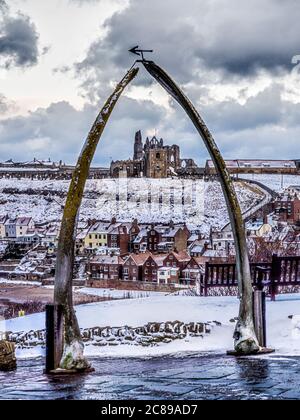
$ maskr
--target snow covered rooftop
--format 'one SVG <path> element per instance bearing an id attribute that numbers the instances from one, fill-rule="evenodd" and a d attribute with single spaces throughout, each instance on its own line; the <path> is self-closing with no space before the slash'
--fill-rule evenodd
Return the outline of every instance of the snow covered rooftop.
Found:
<path id="1" fill-rule="evenodd" d="M 30 217 L 18 217 L 16 221 L 16 225 L 19 226 L 27 226 L 32 222 L 32 218 Z"/>
<path id="2" fill-rule="evenodd" d="M 96 264 L 94 263 L 101 264 L 114 265 L 118 265 L 121 263 L 123 263 L 123 260 L 118 256 L 96 256 L 91 260 L 91 264 Z"/>
<path id="3" fill-rule="evenodd" d="M 128 260 L 128 259 L 132 259 L 135 263 L 137 266 L 141 266 L 144 265 L 144 264 L 151 254 L 148 252 L 141 254 L 132 254 L 125 260 L 125 264 Z"/>
<path id="4" fill-rule="evenodd" d="M 90 228 L 88 233 L 92 234 L 96 234 L 107 233 L 110 226 L 110 223 L 97 222 L 92 226 Z"/>

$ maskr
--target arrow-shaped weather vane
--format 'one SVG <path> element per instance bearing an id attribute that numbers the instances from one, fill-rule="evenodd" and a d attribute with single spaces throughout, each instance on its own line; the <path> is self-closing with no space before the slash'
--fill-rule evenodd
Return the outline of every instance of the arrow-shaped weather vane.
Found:
<path id="1" fill-rule="evenodd" d="M 145 60 L 144 57 L 144 53 L 153 53 L 153 50 L 145 50 L 139 49 L 139 46 L 135 46 L 135 47 L 129 50 L 129 52 L 133 53 L 133 54 L 141 56 L 143 61 Z"/>

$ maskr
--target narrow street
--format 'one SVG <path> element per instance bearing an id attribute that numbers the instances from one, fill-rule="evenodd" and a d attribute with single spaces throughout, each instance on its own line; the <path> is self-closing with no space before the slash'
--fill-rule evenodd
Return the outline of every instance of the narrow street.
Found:
<path id="1" fill-rule="evenodd" d="M 10 374 L 0 373 L 0 400 L 7 399 L 31 399 L 106 400 L 110 399 L 123 400 L 145 400 L 149 399 L 158 400 L 198 400 L 217 399 L 221 400 L 236 399 L 250 399 L 254 400 L 273 399 L 300 399 L 300 357 L 283 357 L 275 356 L 264 358 L 243 358 L 237 359 L 214 354 L 186 355 L 144 359 L 90 359 L 96 372 L 86 376 L 48 377 L 43 374 L 43 359 L 19 361 L 19 366 L 17 371 Z"/>

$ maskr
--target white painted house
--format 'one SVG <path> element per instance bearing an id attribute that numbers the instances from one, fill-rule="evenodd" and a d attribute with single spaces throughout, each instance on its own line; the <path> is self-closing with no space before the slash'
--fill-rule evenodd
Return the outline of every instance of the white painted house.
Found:
<path id="1" fill-rule="evenodd" d="M 22 237 L 27 234 L 28 230 L 30 230 L 34 228 L 34 222 L 32 218 L 28 217 L 17 217 L 19 218 L 12 219 L 8 218 L 5 223 L 5 237 L 11 239 L 19 238 Z"/>
<path id="2" fill-rule="evenodd" d="M 22 237 L 27 234 L 28 231 L 34 229 L 35 225 L 33 219 L 30 217 L 18 217 L 16 220 L 16 236 L 17 238 Z"/>

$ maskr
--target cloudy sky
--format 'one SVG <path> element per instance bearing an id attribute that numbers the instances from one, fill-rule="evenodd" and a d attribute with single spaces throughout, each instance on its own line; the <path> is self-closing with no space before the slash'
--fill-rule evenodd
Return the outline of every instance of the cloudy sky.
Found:
<path id="1" fill-rule="evenodd" d="M 49 158 L 74 163 L 93 120 L 114 85 L 132 64 L 135 58 L 126 51 L 137 44 L 155 50 L 152 58 L 165 68 L 181 85 L 193 101 L 206 121 L 226 158 L 300 158 L 300 64 L 300 5 L 298 0 L 251 0 L 244 2 L 236 0 L 0 0 L 0 161 L 9 159 L 22 160 L 36 158 Z M 135 131 L 141 128 L 145 136 L 156 134 L 170 144 L 176 143 L 181 146 L 183 157 L 193 157 L 200 165 L 207 158 L 207 154 L 193 127 L 177 104 L 170 99 L 142 68 L 140 74 L 117 105 L 95 157 L 95 164 L 107 165 L 111 158 L 127 158 L 132 155 L 132 144 Z"/>

